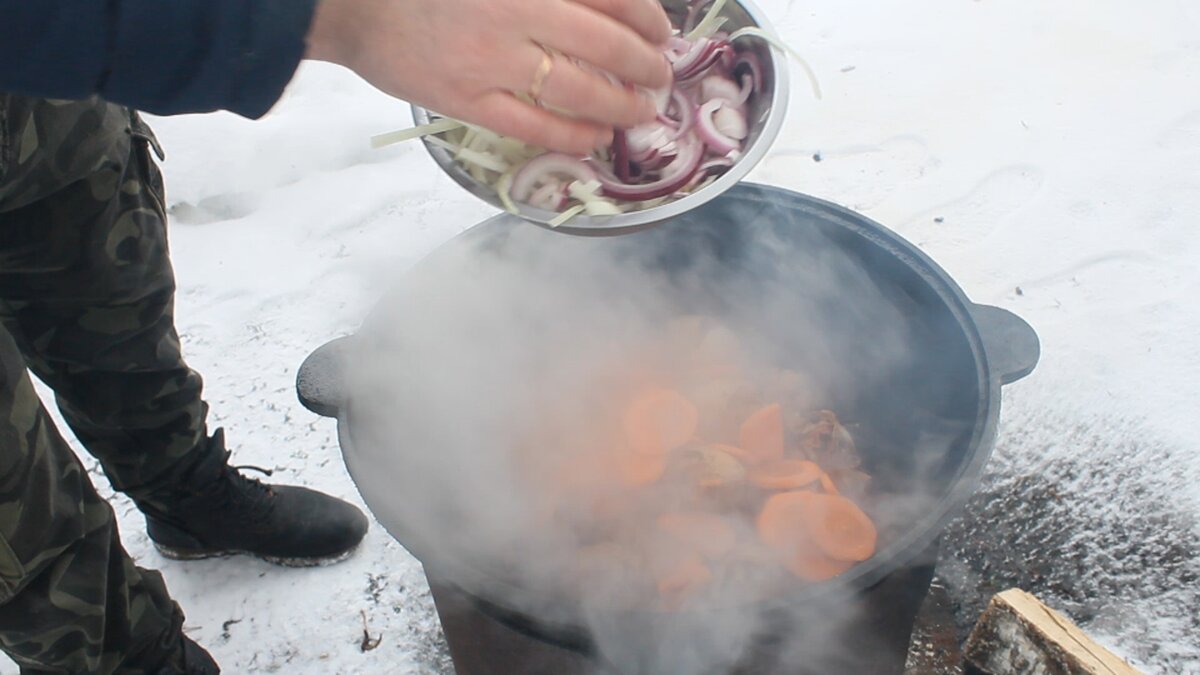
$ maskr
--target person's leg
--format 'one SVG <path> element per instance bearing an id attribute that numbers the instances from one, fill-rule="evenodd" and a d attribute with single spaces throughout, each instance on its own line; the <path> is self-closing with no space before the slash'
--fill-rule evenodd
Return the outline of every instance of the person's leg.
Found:
<path id="1" fill-rule="evenodd" d="M 172 314 L 174 281 L 167 250 L 160 179 L 126 109 L 97 101 L 66 103 L 11 96 L 6 107 L 12 155 L 26 160 L 12 165 L 3 181 L 13 198 L 0 203 L 0 319 L 16 339 L 34 372 L 54 389 L 61 412 L 79 440 L 101 463 L 114 488 L 141 500 L 172 481 L 198 459 L 206 430 L 201 378 L 184 364 Z"/>
<path id="2" fill-rule="evenodd" d="M 120 545 L 112 508 L 95 493 L 85 470 L 58 433 L 34 391 L 21 354 L 5 330 L 0 327 L 0 648 L 18 663 L 24 673 L 69 673 L 162 672 L 183 672 L 182 613 L 168 595 L 160 575 L 136 567 Z"/>
<path id="3" fill-rule="evenodd" d="M 65 106 L 46 101 L 10 96 L 6 105 L 12 157 L 26 159 L 7 180 L 23 182 L 22 201 L 10 209 L 0 191 L 0 230 L 17 234 L 0 240 L 0 322 L 9 329 L 35 373 L 54 389 L 62 415 L 91 454 L 98 458 L 114 487 L 131 496 L 148 518 L 148 533 L 163 553 L 179 559 L 245 551 L 279 562 L 309 564 L 342 557 L 354 549 L 367 529 L 366 517 L 352 505 L 300 487 L 265 487 L 228 467 L 222 434 L 207 435 L 200 377 L 184 361 L 173 318 L 174 279 L 168 253 L 162 180 L 150 152 L 157 145 L 141 120 L 127 110 L 98 102 Z M 104 150 L 99 162 L 72 161 L 78 147 Z M 98 144 L 94 137 L 115 138 Z"/>

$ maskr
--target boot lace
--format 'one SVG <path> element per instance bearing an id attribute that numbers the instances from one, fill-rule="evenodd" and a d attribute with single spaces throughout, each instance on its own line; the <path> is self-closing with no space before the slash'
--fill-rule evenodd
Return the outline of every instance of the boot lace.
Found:
<path id="1" fill-rule="evenodd" d="M 226 467 L 223 471 L 225 480 L 220 481 L 225 488 L 224 502 L 240 505 L 239 511 L 256 520 L 262 520 L 269 516 L 274 505 L 275 494 L 271 487 L 260 480 L 243 475 L 240 471 L 254 471 L 269 477 L 273 474 L 272 470 L 252 465 L 228 466 L 228 460 L 232 453 L 226 450 Z"/>

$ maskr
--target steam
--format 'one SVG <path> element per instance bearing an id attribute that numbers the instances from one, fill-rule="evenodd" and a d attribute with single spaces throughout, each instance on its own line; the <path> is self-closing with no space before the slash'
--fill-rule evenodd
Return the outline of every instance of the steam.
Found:
<path id="1" fill-rule="evenodd" d="M 856 597 L 835 580 L 820 598 L 797 603 L 804 585 L 785 571 L 758 572 L 747 566 L 719 568 L 708 592 L 674 612 L 654 611 L 621 564 L 588 566 L 579 552 L 594 541 L 577 518 L 561 518 L 564 500 L 551 499 L 562 469 L 574 459 L 603 449 L 605 425 L 619 418 L 617 392 L 634 362 L 669 377 L 686 377 L 690 362 L 663 337 L 673 319 L 686 315 L 713 316 L 735 333 L 744 372 L 769 374 L 785 368 L 800 374 L 809 406 L 834 410 L 847 424 L 874 478 L 872 514 L 880 528 L 879 556 L 918 525 L 945 490 L 947 454 L 973 425 L 975 412 L 947 416 L 940 403 L 972 392 L 936 393 L 945 373 L 923 372 L 917 361 L 935 344 L 914 322 L 912 291 L 882 282 L 878 271 L 845 254 L 816 231 L 766 227 L 723 230 L 682 222 L 640 234 L 611 239 L 570 238 L 518 223 L 449 245 L 414 270 L 361 331 L 352 377 L 350 470 L 377 518 L 430 568 L 474 594 L 552 625 L 583 625 L 614 673 L 731 673 L 786 624 L 793 641 L 774 650 L 776 659 L 812 664 L 833 657 L 860 611 Z M 630 498 L 615 489 L 580 508 L 621 508 Z M 672 543 L 646 536 L 647 549 L 669 557 Z M 755 216 L 764 222 L 788 222 L 768 210 Z"/>

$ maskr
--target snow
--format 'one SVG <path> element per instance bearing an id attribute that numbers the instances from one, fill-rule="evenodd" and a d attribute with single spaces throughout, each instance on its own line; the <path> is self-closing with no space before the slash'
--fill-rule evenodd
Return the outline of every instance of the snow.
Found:
<path id="1" fill-rule="evenodd" d="M 948 536 L 941 571 L 967 618 L 989 592 L 1018 584 L 1037 594 L 1149 673 L 1200 673 L 1199 461 L 1193 424 L 1200 397 L 1200 359 L 1194 354 L 1200 326 L 1200 236 L 1200 5 L 1183 0 L 1072 3 L 1025 0 L 878 0 L 872 3 L 766 0 L 760 2 L 784 38 L 806 55 L 821 76 L 826 99 L 811 102 L 799 69 L 793 69 L 791 113 L 776 146 L 750 179 L 813 194 L 861 211 L 921 246 L 979 302 L 1007 307 L 1032 323 L 1042 339 L 1043 359 L 1034 376 L 1006 388 L 1001 430 L 986 486 Z M 337 67 L 307 63 L 271 115 L 254 122 L 223 114 L 152 120 L 169 156 L 165 165 L 179 293 L 177 317 L 189 362 L 205 375 L 213 425 L 226 426 L 236 462 L 275 468 L 274 481 L 307 484 L 361 504 L 340 460 L 333 424 L 299 407 L 293 389 L 296 368 L 312 348 L 354 329 L 391 279 L 437 246 L 494 212 L 444 177 L 418 144 L 371 151 L 368 136 L 410 125 L 408 110 Z M 449 662 L 421 568 L 382 528 L 373 527 L 358 555 L 337 567 L 293 571 L 242 558 L 176 564 L 155 554 L 130 503 L 116 498 L 126 547 L 141 564 L 161 570 L 188 617 L 185 628 L 232 673 L 450 673 Z M 362 651 L 364 621 L 378 648 Z"/>

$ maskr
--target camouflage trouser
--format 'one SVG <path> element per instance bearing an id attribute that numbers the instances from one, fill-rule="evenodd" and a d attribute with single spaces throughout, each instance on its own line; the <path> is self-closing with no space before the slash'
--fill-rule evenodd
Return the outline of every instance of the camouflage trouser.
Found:
<path id="1" fill-rule="evenodd" d="M 121 546 L 112 509 L 96 494 L 83 467 L 58 432 L 34 392 L 27 367 L 54 390 L 58 407 L 80 441 L 98 458 L 114 487 L 144 501 L 184 473 L 200 454 L 206 432 L 200 379 L 183 361 L 172 318 L 174 282 L 168 257 L 161 177 L 150 153 L 158 144 L 138 117 L 124 109 L 97 101 L 69 102 L 38 100 L 0 93 L 0 647 L 28 673 L 78 673 L 143 672 L 148 665 L 179 660 L 181 611 L 170 599 L 160 574 L 135 567 Z"/>

